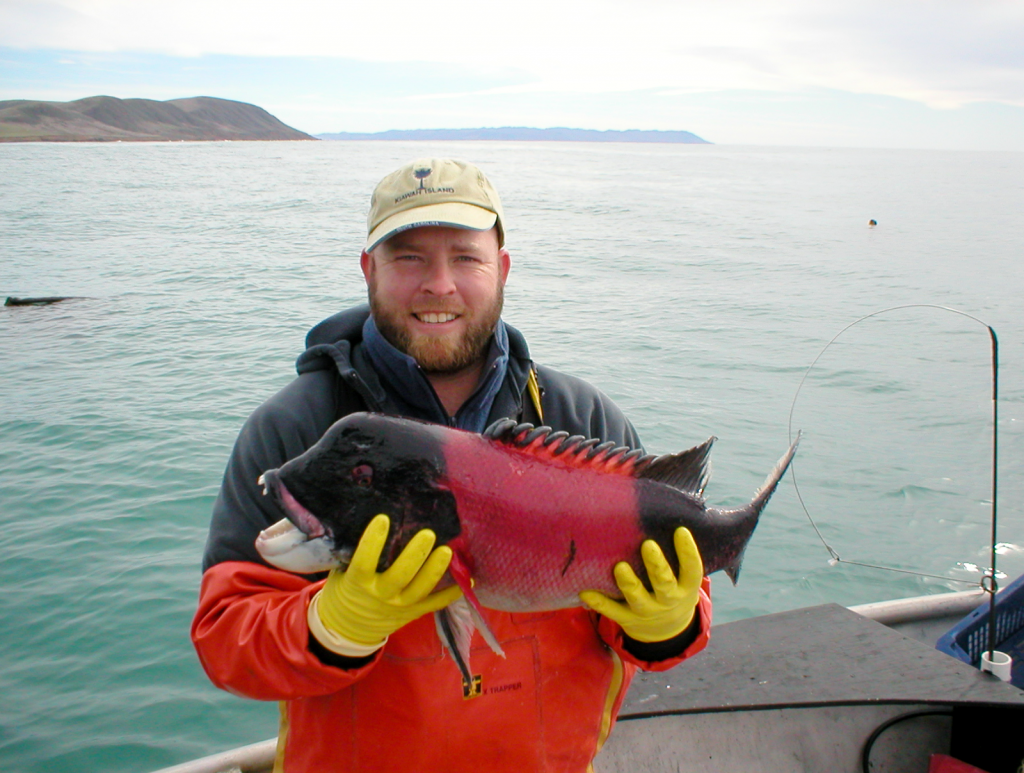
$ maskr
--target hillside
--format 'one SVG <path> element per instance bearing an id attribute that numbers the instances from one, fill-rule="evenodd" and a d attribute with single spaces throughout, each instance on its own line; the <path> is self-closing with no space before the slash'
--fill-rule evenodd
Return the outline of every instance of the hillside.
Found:
<path id="1" fill-rule="evenodd" d="M 314 140 L 311 136 L 287 126 L 262 108 L 246 103 L 210 97 L 197 97 L 164 101 L 96 96 L 68 102 L 53 102 L 26 100 L 0 101 L 0 141 L 134 141 L 221 140 Z"/>
<path id="2" fill-rule="evenodd" d="M 688 131 L 630 130 L 620 131 L 612 130 L 604 131 L 584 129 L 558 128 L 501 127 L 497 128 L 406 130 L 392 130 L 375 133 L 349 133 L 343 132 L 319 134 L 317 138 L 327 140 L 429 140 L 433 141 L 454 140 L 544 141 L 603 142 L 625 142 L 713 144 Z"/>

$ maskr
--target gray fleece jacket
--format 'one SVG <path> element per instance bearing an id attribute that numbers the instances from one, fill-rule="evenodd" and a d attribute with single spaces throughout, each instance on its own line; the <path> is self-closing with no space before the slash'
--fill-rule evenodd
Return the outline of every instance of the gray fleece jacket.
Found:
<path id="1" fill-rule="evenodd" d="M 363 327 L 370 310 L 363 305 L 335 314 L 311 329 L 306 339 L 307 350 L 297 360 L 298 377 L 254 411 L 243 427 L 233 449 L 215 505 L 203 563 L 203 571 L 223 561 L 247 561 L 265 564 L 253 546 L 259 532 L 285 516 L 270 497 L 264 497 L 256 479 L 266 470 L 276 468 L 310 448 L 336 420 L 359 410 L 403 415 L 396 400 L 382 384 L 362 346 Z M 611 400 L 587 382 L 532 363 L 524 336 L 506 324 L 509 354 L 506 374 L 489 411 L 487 424 L 505 418 L 541 424 L 526 390 L 530 367 L 535 368 L 541 392 L 544 425 L 576 435 L 613 441 L 628 448 L 642 448 L 634 428 Z"/>

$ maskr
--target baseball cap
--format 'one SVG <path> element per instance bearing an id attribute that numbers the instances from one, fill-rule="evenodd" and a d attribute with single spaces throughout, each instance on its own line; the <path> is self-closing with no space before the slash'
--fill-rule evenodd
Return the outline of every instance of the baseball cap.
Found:
<path id="1" fill-rule="evenodd" d="M 367 220 L 368 234 L 365 249 L 368 253 L 385 240 L 404 230 L 424 226 L 445 226 L 484 231 L 497 225 L 499 246 L 504 246 L 503 212 L 497 192 L 481 170 L 473 164 L 458 160 L 439 158 L 422 158 L 412 162 L 386 176 L 377 186 L 372 196 Z"/>

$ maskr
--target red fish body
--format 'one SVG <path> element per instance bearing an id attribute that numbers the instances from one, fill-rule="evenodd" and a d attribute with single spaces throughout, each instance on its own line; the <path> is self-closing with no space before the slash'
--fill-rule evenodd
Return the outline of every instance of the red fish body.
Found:
<path id="1" fill-rule="evenodd" d="M 556 456 L 538 440 L 526 448 L 491 440 L 471 433 L 449 432 L 443 449 L 448 469 L 444 483 L 455 497 L 463 532 L 449 544 L 465 560 L 475 583 L 476 592 L 483 606 L 510 611 L 546 610 L 579 605 L 578 591 L 591 588 L 618 596 L 611 569 L 619 559 L 640 567 L 639 548 L 643 541 L 634 478 L 621 472 L 602 472 L 600 463 L 588 466 L 569 451 Z"/>
<path id="2" fill-rule="evenodd" d="M 678 454 L 658 457 L 508 420 L 496 423 L 482 435 L 424 422 L 376 414 L 357 413 L 339 420 L 313 448 L 263 477 L 265 487 L 307 539 L 275 553 L 274 534 L 263 534 L 256 544 L 267 561 L 294 571 L 313 572 L 346 562 L 369 521 L 380 512 L 389 515 L 393 530 L 380 564 L 383 570 L 415 532 L 427 527 L 454 550 L 452 573 L 456 581 L 472 588 L 484 606 L 507 611 L 539 611 L 579 605 L 578 592 L 592 589 L 619 596 L 611 571 L 617 561 L 628 561 L 643 580 L 646 574 L 639 550 L 644 539 L 655 539 L 676 570 L 672 536 L 680 525 L 691 529 L 707 573 L 723 569 L 735 580 L 745 548 L 761 512 L 795 453 L 795 442 L 748 506 L 728 512 L 707 507 L 703 499 L 711 441 Z M 301 560 L 305 550 L 312 558 L 304 565 Z"/>

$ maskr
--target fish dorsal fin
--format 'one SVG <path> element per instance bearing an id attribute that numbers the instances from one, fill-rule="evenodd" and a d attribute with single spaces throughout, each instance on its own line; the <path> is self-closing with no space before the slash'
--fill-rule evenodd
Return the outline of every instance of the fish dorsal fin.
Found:
<path id="1" fill-rule="evenodd" d="M 579 468 L 614 474 L 637 476 L 644 467 L 655 460 L 654 456 L 644 454 L 642 450 L 618 446 L 612 441 L 602 442 L 597 439 L 587 439 L 580 435 L 571 436 L 565 431 L 554 431 L 549 427 L 516 422 L 511 419 L 503 419 L 493 424 L 484 431 L 483 435 L 492 440 L 517 449 L 537 458 Z"/>
<path id="2" fill-rule="evenodd" d="M 703 498 L 703 493 L 710 476 L 709 456 L 712 445 L 717 438 L 712 436 L 706 442 L 687 450 L 674 454 L 659 456 L 648 463 L 637 473 L 637 477 L 651 479 Z"/>

